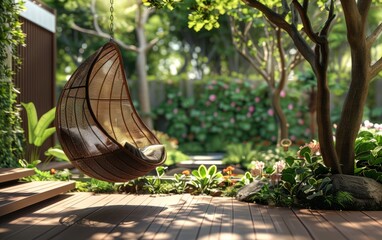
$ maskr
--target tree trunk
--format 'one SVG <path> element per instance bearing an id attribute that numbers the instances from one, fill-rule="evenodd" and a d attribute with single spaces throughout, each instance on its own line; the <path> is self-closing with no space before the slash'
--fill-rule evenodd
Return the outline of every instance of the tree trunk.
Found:
<path id="1" fill-rule="evenodd" d="M 145 34 L 144 25 L 147 20 L 145 9 L 142 9 L 141 5 L 137 11 L 137 14 L 141 14 L 137 18 L 138 21 L 136 31 L 139 49 L 138 47 L 138 54 L 136 64 L 138 78 L 139 98 L 141 114 L 141 118 L 148 128 L 153 129 L 153 124 L 152 119 L 150 115 L 151 113 L 151 109 L 149 89 L 147 78 L 147 73 L 146 69 L 147 63 L 146 51 L 147 47 L 147 40 Z"/>
<path id="2" fill-rule="evenodd" d="M 275 91 L 271 91 L 273 92 L 272 101 L 272 106 L 274 110 L 277 121 L 278 129 L 277 143 L 280 144 L 280 141 L 283 139 L 288 138 L 288 125 L 286 117 L 281 107 L 280 102 L 280 92 L 276 90 Z"/>
<path id="3" fill-rule="evenodd" d="M 354 174 L 354 148 L 355 142 L 362 120 L 364 106 L 367 98 L 369 85 L 369 72 L 368 74 L 369 59 L 365 45 L 360 41 L 360 45 L 357 49 L 351 48 L 352 60 L 352 69 L 351 74 L 352 80 L 350 86 L 349 91 L 345 100 L 341 116 L 336 133 L 336 149 L 342 168 L 343 174 Z"/>
<path id="4" fill-rule="evenodd" d="M 318 137 L 320 145 L 320 151 L 322 155 L 324 162 L 326 166 L 331 168 L 334 173 L 341 173 L 341 168 L 340 168 L 337 155 L 335 151 L 331 120 L 330 119 L 330 94 L 329 89 L 327 83 L 327 78 L 326 69 L 316 67 L 314 70 L 317 80 L 317 115 Z"/>

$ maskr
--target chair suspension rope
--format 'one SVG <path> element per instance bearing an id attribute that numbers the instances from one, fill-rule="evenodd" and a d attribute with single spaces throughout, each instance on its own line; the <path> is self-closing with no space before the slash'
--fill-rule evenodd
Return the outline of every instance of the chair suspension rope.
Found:
<path id="1" fill-rule="evenodd" d="M 114 5 L 113 7 L 114 3 L 114 0 L 110 0 L 110 24 L 109 28 L 110 32 L 110 40 L 113 40 L 114 36 Z"/>

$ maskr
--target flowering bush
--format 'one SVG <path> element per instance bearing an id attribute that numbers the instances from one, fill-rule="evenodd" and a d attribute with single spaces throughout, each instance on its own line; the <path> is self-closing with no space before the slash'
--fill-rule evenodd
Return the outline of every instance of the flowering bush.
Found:
<path id="1" fill-rule="evenodd" d="M 165 132 L 170 135 L 178 139 L 182 148 L 189 143 L 198 143 L 199 147 L 195 146 L 199 151 L 223 151 L 226 144 L 231 143 L 253 142 L 257 144 L 269 145 L 276 142 L 277 129 L 274 117 L 274 112 L 270 104 L 266 85 L 235 79 L 237 80 L 226 81 L 222 80 L 216 81 L 214 80 L 194 86 L 195 90 L 195 94 L 194 98 L 186 98 L 180 93 L 178 88 L 170 85 L 166 86 L 167 92 L 166 101 L 157 108 L 154 112 L 159 116 L 163 116 L 168 122 Z M 283 93 L 284 98 L 282 102 L 283 108 L 288 118 L 288 122 L 290 126 L 290 137 L 292 141 L 305 138 L 310 134 L 305 119 L 304 111 L 308 107 L 298 103 L 299 99 L 296 93 L 293 97 L 286 97 Z"/>

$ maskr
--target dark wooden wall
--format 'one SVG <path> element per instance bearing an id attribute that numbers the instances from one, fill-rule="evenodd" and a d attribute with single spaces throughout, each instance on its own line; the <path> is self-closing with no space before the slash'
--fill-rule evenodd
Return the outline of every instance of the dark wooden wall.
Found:
<path id="1" fill-rule="evenodd" d="M 55 106 L 55 84 L 56 46 L 55 33 L 47 30 L 40 26 L 22 17 L 20 17 L 21 22 L 23 23 L 22 28 L 26 36 L 25 42 L 26 46 L 19 46 L 19 52 L 22 63 L 21 68 L 17 70 L 15 78 L 15 86 L 20 90 L 19 102 L 32 102 L 35 104 L 39 117 L 46 112 Z M 27 121 L 25 111 L 22 111 L 23 127 L 27 134 Z M 54 145 L 54 137 L 48 139 L 43 148 L 44 149 Z"/>

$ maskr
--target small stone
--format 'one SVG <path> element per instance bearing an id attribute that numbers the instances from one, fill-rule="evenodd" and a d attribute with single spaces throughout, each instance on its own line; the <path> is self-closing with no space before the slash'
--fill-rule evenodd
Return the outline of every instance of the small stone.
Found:
<path id="1" fill-rule="evenodd" d="M 244 201 L 245 202 L 250 201 L 249 198 L 250 197 L 257 192 L 261 190 L 265 183 L 261 181 L 257 180 L 253 180 L 255 181 L 245 186 L 239 190 L 236 196 L 236 199 L 240 201 Z"/>

